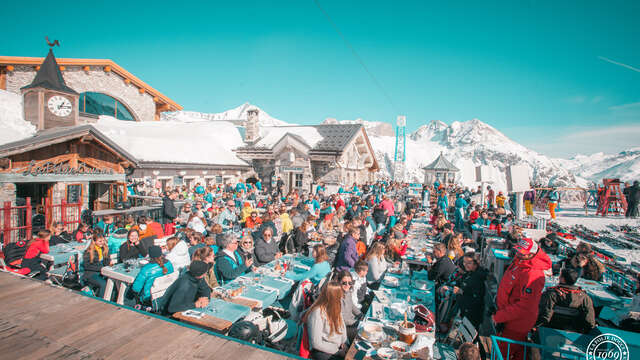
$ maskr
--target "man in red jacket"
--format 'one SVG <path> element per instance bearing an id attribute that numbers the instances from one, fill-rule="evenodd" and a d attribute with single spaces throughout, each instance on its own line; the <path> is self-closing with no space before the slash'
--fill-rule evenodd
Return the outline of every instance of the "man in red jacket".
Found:
<path id="1" fill-rule="evenodd" d="M 516 256 L 505 272 L 500 282 L 496 298 L 497 310 L 492 317 L 493 322 L 503 328 L 497 335 L 525 343 L 528 333 L 537 321 L 539 304 L 545 283 L 544 271 L 551 268 L 552 262 L 546 253 L 540 249 L 537 243 L 532 238 L 523 238 L 513 247 L 516 251 Z M 523 346 L 515 346 L 511 345 L 509 359 L 522 359 Z M 507 343 L 500 343 L 500 348 L 505 358 L 507 353 Z"/>

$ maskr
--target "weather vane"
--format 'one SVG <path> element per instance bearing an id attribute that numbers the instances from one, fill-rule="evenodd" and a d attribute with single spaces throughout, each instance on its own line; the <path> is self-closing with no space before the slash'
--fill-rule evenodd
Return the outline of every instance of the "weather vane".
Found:
<path id="1" fill-rule="evenodd" d="M 58 40 L 55 40 L 52 42 L 51 43 L 49 39 L 47 35 L 46 38 L 45 38 L 48 45 L 52 48 L 57 45 L 59 48 L 60 46 L 60 44 Z"/>

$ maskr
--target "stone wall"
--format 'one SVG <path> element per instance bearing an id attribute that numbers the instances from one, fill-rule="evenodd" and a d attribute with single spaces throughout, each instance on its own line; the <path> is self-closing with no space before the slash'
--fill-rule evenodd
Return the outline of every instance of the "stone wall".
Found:
<path id="1" fill-rule="evenodd" d="M 81 66 L 66 66 L 66 68 L 62 73 L 66 84 L 77 92 L 82 93 L 87 91 L 104 93 L 117 99 L 126 105 L 137 121 L 150 121 L 154 120 L 155 112 L 155 104 L 151 95 L 147 93 L 140 94 L 137 86 L 130 84 L 126 84 L 121 76 L 113 72 L 105 72 L 102 66 L 91 66 L 89 71 L 85 72 Z M 6 90 L 20 94 L 20 88 L 31 83 L 36 75 L 36 71 L 34 67 L 29 65 L 16 65 L 14 71 L 7 72 Z"/>
<path id="2" fill-rule="evenodd" d="M 13 203 L 11 204 L 15 204 L 16 194 L 16 187 L 14 183 L 0 183 L 0 206 L 4 205 L 4 202 L 9 201 Z"/>

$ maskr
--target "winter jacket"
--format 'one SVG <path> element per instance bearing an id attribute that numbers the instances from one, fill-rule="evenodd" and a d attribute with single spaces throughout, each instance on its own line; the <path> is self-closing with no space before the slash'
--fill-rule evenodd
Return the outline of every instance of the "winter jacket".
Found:
<path id="1" fill-rule="evenodd" d="M 437 259 L 428 271 L 428 279 L 434 281 L 438 284 L 443 283 L 449 280 L 450 275 L 456 270 L 456 266 L 450 258 L 446 256 Z"/>
<path id="2" fill-rule="evenodd" d="M 345 270 L 350 270 L 354 266 L 356 261 L 358 260 L 358 256 L 356 244 L 356 240 L 349 233 L 340 245 L 337 256 L 336 267 L 338 271 Z"/>
<path id="3" fill-rule="evenodd" d="M 549 199 L 549 203 L 555 203 L 557 204 L 559 199 L 559 195 L 557 191 L 555 190 L 554 190 L 550 192 L 548 196 Z"/>
<path id="4" fill-rule="evenodd" d="M 499 285 L 496 299 L 497 311 L 493 317 L 495 323 L 505 323 L 505 327 L 509 329 L 514 329 L 520 332 L 527 333 L 534 325 L 538 316 L 538 307 L 545 283 L 545 276 L 543 272 L 551 268 L 552 263 L 547 254 L 543 251 L 539 251 L 532 259 L 526 260 L 515 258 L 505 272 Z"/>
<path id="5" fill-rule="evenodd" d="M 114 232 L 116 228 L 114 223 L 107 224 L 102 220 L 100 220 L 95 226 L 95 228 L 100 230 L 104 236 L 108 238 L 110 234 Z"/>
<path id="6" fill-rule="evenodd" d="M 587 293 L 579 287 L 574 285 L 565 285 L 561 284 L 554 287 L 548 288 L 542 295 L 539 306 L 539 313 L 536 327 L 541 326 L 583 333 L 587 333 L 597 326 L 595 319 L 595 313 L 593 303 L 591 299 Z M 554 316 L 554 307 L 559 306 L 577 310 L 576 316 L 564 315 Z"/>
<path id="7" fill-rule="evenodd" d="M 127 241 L 128 230 L 125 228 L 119 228 L 111 233 L 111 234 L 108 238 L 108 245 L 110 254 L 119 254 L 120 246 Z"/>
<path id="8" fill-rule="evenodd" d="M 308 279 L 315 284 L 318 284 L 331 270 L 331 265 L 326 261 L 321 262 L 313 264 L 309 270 L 301 273 L 297 273 L 293 271 L 287 271 L 285 275 L 286 278 L 296 281 L 301 280 Z"/>
<path id="9" fill-rule="evenodd" d="M 176 217 L 177 219 L 177 210 L 175 206 L 174 201 L 167 196 L 162 198 L 163 205 L 162 209 L 163 215 L 163 220 L 165 223 L 172 222 Z"/>
<path id="10" fill-rule="evenodd" d="M 294 242 L 295 246 L 296 252 L 300 253 L 304 251 L 306 248 L 309 241 L 309 238 L 307 233 L 303 231 L 301 231 L 299 227 L 295 232 Z"/>
<path id="11" fill-rule="evenodd" d="M 275 260 L 275 255 L 279 252 L 278 245 L 273 239 L 268 243 L 261 237 L 255 240 L 255 247 L 254 251 L 257 262 L 256 266 L 260 266 L 268 263 Z"/>
<path id="12" fill-rule="evenodd" d="M 161 266 L 154 262 L 144 265 L 136 277 L 132 285 L 131 289 L 137 294 L 139 299 L 143 302 L 147 302 L 151 300 L 151 289 L 156 278 L 170 274 L 174 271 L 174 267 L 170 261 L 164 260 L 165 262 L 166 274 L 163 274 L 163 270 Z"/>
<path id="13" fill-rule="evenodd" d="M 93 277 L 93 275 L 101 275 L 101 269 L 105 266 L 109 266 L 111 261 L 108 253 L 103 255 L 102 259 L 99 258 L 98 254 L 94 254 L 93 262 L 90 261 L 90 251 L 88 248 L 83 254 L 83 260 L 82 267 L 84 268 L 83 277 L 85 279 L 89 279 Z"/>
<path id="14" fill-rule="evenodd" d="M 380 260 L 376 257 L 371 257 L 368 261 L 368 265 L 369 269 L 366 276 L 367 278 L 367 282 L 371 284 L 380 281 L 380 280 L 387 269 L 388 265 L 384 256 Z"/>
<path id="15" fill-rule="evenodd" d="M 228 209 L 224 209 L 218 216 L 218 218 L 217 223 L 222 226 L 224 230 L 232 228 L 235 222 L 236 224 L 237 220 L 237 217 L 235 213 Z"/>
<path id="16" fill-rule="evenodd" d="M 40 256 L 41 253 L 48 254 L 49 252 L 49 241 L 45 241 L 38 238 L 30 244 L 24 256 L 24 260 L 33 259 Z"/>
<path id="17" fill-rule="evenodd" d="M 361 314 L 361 312 L 355 304 L 353 300 L 353 289 L 343 294 L 341 301 L 341 312 L 344 322 L 346 326 L 351 326 L 357 323 L 358 318 Z"/>
<path id="18" fill-rule="evenodd" d="M 321 308 L 315 308 L 309 315 L 307 321 L 307 326 L 309 338 L 309 344 L 311 348 L 329 354 L 334 354 L 338 352 L 342 344 L 347 343 L 347 335 L 346 328 L 343 320 L 341 328 L 336 332 L 338 333 L 330 334 L 330 325 L 325 314 Z"/>
<path id="19" fill-rule="evenodd" d="M 209 298 L 211 294 L 211 290 L 203 278 L 198 279 L 192 276 L 188 270 L 180 276 L 167 290 L 164 296 L 165 300 L 165 312 L 170 314 L 196 308 L 195 302 L 198 298 L 203 297 Z"/>
<path id="20" fill-rule="evenodd" d="M 129 259 L 136 259 L 147 256 L 147 251 L 141 241 L 136 245 L 131 245 L 129 241 L 125 241 L 120 247 L 118 255 L 118 262 L 121 263 Z"/>
<path id="21" fill-rule="evenodd" d="M 216 256 L 215 269 L 218 279 L 225 282 L 233 280 L 242 274 L 247 271 L 247 266 L 242 255 L 241 255 L 235 250 L 233 259 L 226 251 L 222 250 L 217 253 Z"/>
<path id="22" fill-rule="evenodd" d="M 534 190 L 530 190 L 525 192 L 523 198 L 523 200 L 533 202 L 535 199 L 536 192 L 535 189 Z"/>
<path id="23" fill-rule="evenodd" d="M 182 241 L 178 241 L 172 250 L 166 254 L 166 259 L 170 261 L 174 269 L 178 271 L 189 265 L 190 261 L 189 248 L 186 242 Z"/>
<path id="24" fill-rule="evenodd" d="M 485 306 L 484 302 L 485 292 L 485 281 L 487 273 L 484 269 L 480 268 L 472 272 L 467 272 L 463 274 L 459 281 L 456 282 L 455 286 L 458 286 L 462 291 L 462 293 L 457 295 L 456 300 L 461 312 L 461 317 L 467 317 L 477 328 L 479 324 L 481 324 L 483 319 Z"/>
<path id="25" fill-rule="evenodd" d="M 591 255 L 587 257 L 587 264 L 581 268 L 577 268 L 573 267 L 573 263 L 571 260 L 578 254 L 574 254 L 571 258 L 564 259 L 565 266 L 574 268 L 579 273 L 581 277 L 587 280 L 599 281 L 603 281 L 603 275 L 606 271 L 605 266 Z"/>

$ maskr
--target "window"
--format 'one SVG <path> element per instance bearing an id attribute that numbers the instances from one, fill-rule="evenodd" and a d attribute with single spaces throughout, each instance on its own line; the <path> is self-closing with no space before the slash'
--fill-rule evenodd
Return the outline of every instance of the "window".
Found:
<path id="1" fill-rule="evenodd" d="M 136 121 L 132 114 L 123 103 L 108 95 L 96 92 L 85 92 L 80 95 L 79 100 L 79 108 L 80 112 L 83 112 L 96 115 L 106 115 L 114 117 L 121 120 L 132 121 Z"/>
<path id="2" fill-rule="evenodd" d="M 295 187 L 298 188 L 302 188 L 303 180 L 303 174 L 295 174 Z"/>
<path id="3" fill-rule="evenodd" d="M 222 176 L 219 175 L 215 177 L 215 181 L 217 184 L 221 184 L 223 183 L 223 179 Z"/>

